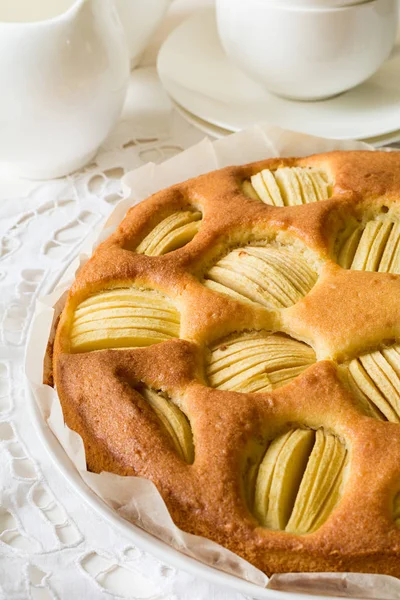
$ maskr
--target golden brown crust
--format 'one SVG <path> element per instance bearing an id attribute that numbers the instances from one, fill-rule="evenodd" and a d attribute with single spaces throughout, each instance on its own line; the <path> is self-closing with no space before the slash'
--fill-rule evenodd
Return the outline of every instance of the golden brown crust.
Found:
<path id="1" fill-rule="evenodd" d="M 130 210 L 114 234 L 101 244 L 76 278 L 58 327 L 54 348 L 54 377 L 67 425 L 83 436 L 89 470 L 148 477 L 158 487 L 176 524 L 184 530 L 210 538 L 236 552 L 265 572 L 316 571 L 359 571 L 400 576 L 400 529 L 393 521 L 393 500 L 400 487 L 400 425 L 369 418 L 338 375 L 337 364 L 386 344 L 400 341 L 399 301 L 400 275 L 340 269 L 334 260 L 335 240 L 347 216 L 379 212 L 383 206 L 400 212 L 400 158 L 397 153 L 335 152 L 298 159 L 274 159 L 213 172 L 166 189 Z M 243 457 L 252 439 L 263 445 L 293 425 L 331 431 L 345 443 L 351 460 L 342 498 L 325 523 L 315 532 L 303 536 L 261 528 L 245 503 L 242 479 Z M 75 353 L 71 350 L 70 329 L 76 307 L 91 295 L 107 288 L 132 285 L 161 291 L 174 302 L 180 313 L 180 338 L 142 348 Z M 236 331 L 261 329 L 284 332 L 314 347 L 318 361 L 292 382 L 270 393 L 245 394 L 211 389 L 207 384 L 204 368 L 208 346 Z M 267 241 L 292 246 L 305 253 L 318 271 L 318 281 L 303 299 L 282 310 L 236 300 L 203 286 L 203 278 L 214 264 L 231 249 Z M 241 190 L 242 181 L 263 169 L 276 169 L 284 165 L 325 168 L 334 182 L 332 198 L 309 205 L 279 208 L 246 197 Z M 152 409 L 135 389 L 142 382 L 173 397 L 190 420 L 195 446 L 195 463 L 188 465 L 178 455 Z M 163 218 L 190 205 L 203 213 L 200 230 L 187 245 L 162 256 L 147 256 L 135 253 L 135 248 Z"/>

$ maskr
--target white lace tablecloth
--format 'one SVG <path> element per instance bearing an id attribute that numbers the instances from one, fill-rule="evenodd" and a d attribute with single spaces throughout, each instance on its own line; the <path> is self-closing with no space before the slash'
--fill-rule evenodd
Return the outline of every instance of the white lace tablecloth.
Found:
<path id="1" fill-rule="evenodd" d="M 149 161 L 160 162 L 203 138 L 203 134 L 189 125 L 173 110 L 158 81 L 154 67 L 148 66 L 133 72 L 130 88 L 121 121 L 100 151 L 94 163 L 66 178 L 47 182 L 12 181 L 0 174 L 0 600 L 26 600 L 122 598 L 217 600 L 240 598 L 234 593 L 214 587 L 183 572 L 176 571 L 135 547 L 85 505 L 68 485 L 51 461 L 32 426 L 24 388 L 24 349 L 35 302 L 53 279 L 79 251 L 84 240 L 96 225 L 104 221 L 121 197 L 120 178 L 123 173 Z M 180 0 L 175 6 L 158 38 L 163 38 L 167 30 L 197 4 Z M 154 63 L 157 43 L 147 52 L 144 64 Z"/>

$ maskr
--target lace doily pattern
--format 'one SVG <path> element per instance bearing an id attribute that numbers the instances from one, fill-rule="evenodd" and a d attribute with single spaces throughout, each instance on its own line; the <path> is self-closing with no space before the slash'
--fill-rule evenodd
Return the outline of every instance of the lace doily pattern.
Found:
<path id="1" fill-rule="evenodd" d="M 235 597 L 231 592 L 218 589 L 167 566 L 135 547 L 88 508 L 69 487 L 55 468 L 32 427 L 25 394 L 23 364 L 25 343 L 36 300 L 45 293 L 72 259 L 78 255 L 82 245 L 94 228 L 102 224 L 122 196 L 120 179 L 123 173 L 149 161 L 161 162 L 202 139 L 203 135 L 183 121 L 165 101 L 163 120 L 147 125 L 132 119 L 121 122 L 100 151 L 95 162 L 84 169 L 63 179 L 32 185 L 29 193 L 20 197 L 8 197 L 3 192 L 0 210 L 0 545 L 0 600 L 48 600 L 68 598 L 131 598 L 156 599 L 205 598 L 211 596 L 219 600 Z"/>

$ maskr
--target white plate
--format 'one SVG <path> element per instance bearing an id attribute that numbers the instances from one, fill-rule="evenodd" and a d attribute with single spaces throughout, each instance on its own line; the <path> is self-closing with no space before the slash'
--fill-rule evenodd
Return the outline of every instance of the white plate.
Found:
<path id="1" fill-rule="evenodd" d="M 385 146 L 389 144 L 393 144 L 400 141 L 400 130 L 398 130 L 393 132 L 380 136 L 373 137 L 364 139 L 365 142 L 377 148 Z"/>
<path id="2" fill-rule="evenodd" d="M 176 110 L 186 121 L 192 125 L 205 133 L 210 136 L 218 139 L 230 134 L 233 133 L 232 131 L 219 127 L 199 118 L 188 111 L 171 98 L 171 102 Z"/>
<path id="3" fill-rule="evenodd" d="M 158 55 L 158 73 L 167 91 L 174 100 L 192 114 L 221 128 L 236 131 L 250 127 L 262 121 L 296 131 L 336 139 L 364 139 L 397 132 L 400 122 L 400 45 L 396 46 L 391 56 L 374 76 L 361 85 L 335 98 L 316 102 L 303 102 L 287 100 L 270 94 L 233 65 L 223 52 L 217 33 L 214 10 L 208 9 L 197 13 L 185 21 L 172 32 L 164 43 Z"/>

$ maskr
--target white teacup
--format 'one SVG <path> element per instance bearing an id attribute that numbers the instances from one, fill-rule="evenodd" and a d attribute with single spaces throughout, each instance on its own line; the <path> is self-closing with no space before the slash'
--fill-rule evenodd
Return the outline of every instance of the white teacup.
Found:
<path id="1" fill-rule="evenodd" d="M 269 91 L 285 97 L 304 100 L 318 100 L 339 94 L 365 81 L 378 69 L 391 52 L 396 38 L 398 4 L 396 0 L 338 0 L 216 0 L 218 29 L 224 49 L 233 62 L 254 79 L 263 84 Z"/>
<path id="2" fill-rule="evenodd" d="M 89 162 L 118 119 L 125 96 L 129 75 L 129 61 L 126 40 L 113 0 L 11 0 L 0 0 L 0 79 L 2 83 L 0 97 L 0 162 L 13 174 L 27 178 L 42 179 L 63 176 Z"/>

